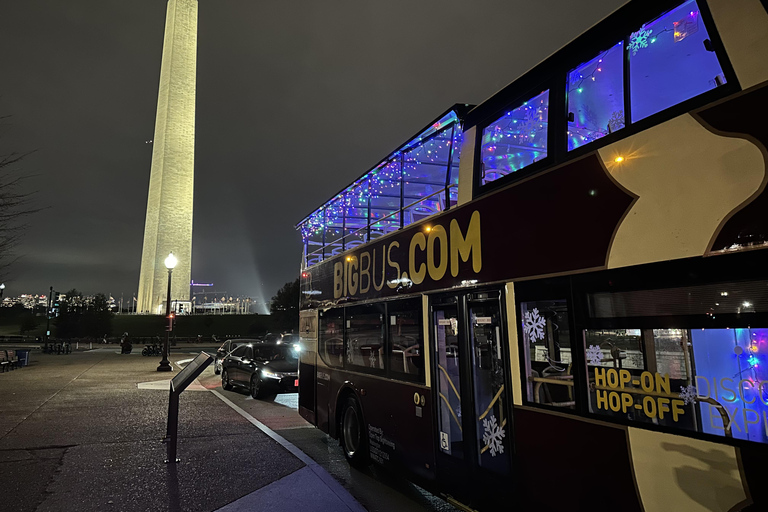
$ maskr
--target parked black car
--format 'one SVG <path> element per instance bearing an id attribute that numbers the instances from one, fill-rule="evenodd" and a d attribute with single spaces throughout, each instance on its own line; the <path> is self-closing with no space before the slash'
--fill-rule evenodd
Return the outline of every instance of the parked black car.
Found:
<path id="1" fill-rule="evenodd" d="M 248 343 L 256 342 L 259 340 L 253 339 L 227 339 L 217 350 L 215 356 L 213 365 L 214 367 L 214 373 L 217 375 L 221 373 L 223 359 L 238 346 Z"/>
<path id="2" fill-rule="evenodd" d="M 226 390 L 231 390 L 235 385 L 248 389 L 252 397 L 258 399 L 273 399 L 277 393 L 290 393 L 298 391 L 298 345 L 263 342 L 242 344 L 223 359 L 222 366 L 222 387 Z"/>
<path id="3" fill-rule="evenodd" d="M 298 334 L 286 333 L 267 333 L 261 341 L 279 344 L 289 344 L 293 343 L 298 344 L 300 340 L 300 336 Z"/>

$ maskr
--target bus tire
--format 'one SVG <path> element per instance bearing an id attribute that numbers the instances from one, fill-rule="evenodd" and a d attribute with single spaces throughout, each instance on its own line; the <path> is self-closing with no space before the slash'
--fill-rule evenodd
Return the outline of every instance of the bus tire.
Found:
<path id="1" fill-rule="evenodd" d="M 340 438 L 341 444 L 345 457 L 350 464 L 354 466 L 363 466 L 368 465 L 370 460 L 369 453 L 368 441 L 360 407 L 356 398 L 349 396 L 343 404 L 340 425 Z"/>

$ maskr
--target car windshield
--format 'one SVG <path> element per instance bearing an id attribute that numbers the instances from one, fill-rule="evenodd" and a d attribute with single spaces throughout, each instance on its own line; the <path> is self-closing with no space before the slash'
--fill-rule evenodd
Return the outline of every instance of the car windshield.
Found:
<path id="1" fill-rule="evenodd" d="M 271 360 L 276 361 L 280 360 L 295 361 L 298 359 L 298 353 L 294 347 L 285 345 L 279 345 L 281 346 L 267 347 L 259 347 L 259 358 L 266 360 Z"/>

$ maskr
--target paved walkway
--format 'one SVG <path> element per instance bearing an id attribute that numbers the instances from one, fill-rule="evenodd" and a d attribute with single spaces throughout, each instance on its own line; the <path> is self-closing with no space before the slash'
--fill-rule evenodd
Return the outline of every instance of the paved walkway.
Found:
<path id="1" fill-rule="evenodd" d="M 320 512 L 365 511 L 348 492 L 314 461 L 217 392 L 194 386 L 180 395 L 178 464 L 165 464 L 165 445 L 161 441 L 166 429 L 168 390 L 155 382 L 170 377 L 156 372 L 157 359 L 118 355 L 111 349 L 51 356 L 34 351 L 31 366 L 0 374 L 0 480 L 3 484 L 2 508 L 21 511 L 212 511 L 241 512 L 253 510 Z M 172 360 L 188 359 L 188 355 L 172 355 Z"/>

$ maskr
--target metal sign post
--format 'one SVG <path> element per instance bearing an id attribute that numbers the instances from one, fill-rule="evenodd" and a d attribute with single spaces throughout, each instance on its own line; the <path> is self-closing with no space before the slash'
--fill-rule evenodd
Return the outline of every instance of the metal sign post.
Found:
<path id="1" fill-rule="evenodd" d="M 177 457 L 177 443 L 178 421 L 179 396 L 212 362 L 214 357 L 204 352 L 203 351 L 170 381 L 170 391 L 167 428 L 165 442 L 167 442 L 167 456 L 166 463 L 172 462 L 176 463 L 181 461 Z"/>

